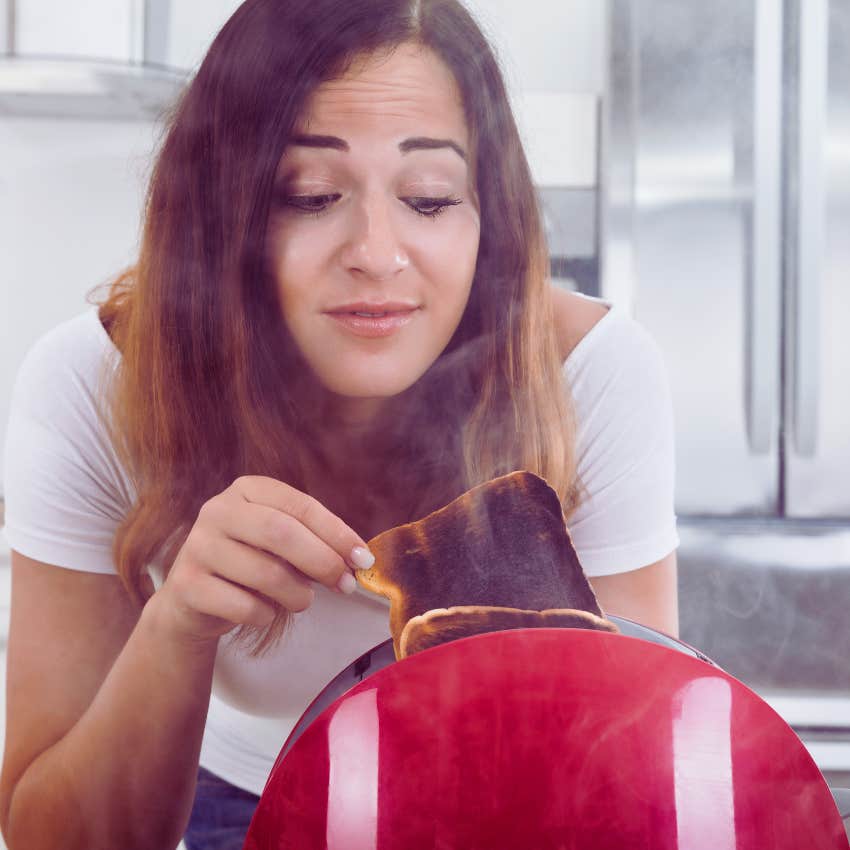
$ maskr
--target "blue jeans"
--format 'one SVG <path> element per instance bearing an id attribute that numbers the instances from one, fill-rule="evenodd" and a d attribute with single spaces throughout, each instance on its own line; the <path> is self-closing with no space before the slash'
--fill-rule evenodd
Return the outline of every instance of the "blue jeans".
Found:
<path id="1" fill-rule="evenodd" d="M 247 830 L 260 798 L 249 792 L 234 786 L 203 768 L 199 767 L 195 800 L 183 840 L 187 850 L 242 850 Z"/>

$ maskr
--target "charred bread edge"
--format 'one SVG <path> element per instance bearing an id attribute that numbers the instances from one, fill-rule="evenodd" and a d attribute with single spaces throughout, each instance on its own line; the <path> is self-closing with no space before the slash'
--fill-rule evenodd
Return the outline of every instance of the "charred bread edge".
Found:
<path id="1" fill-rule="evenodd" d="M 475 606 L 455 606 L 448 608 L 433 609 L 412 618 L 406 623 L 401 633 L 396 650 L 397 661 L 407 656 L 407 646 L 409 637 L 419 626 L 423 626 L 429 621 L 448 618 L 455 616 L 484 616 L 490 612 L 496 612 L 516 614 L 531 614 L 536 619 L 544 619 L 545 614 L 561 614 L 577 616 L 581 619 L 587 619 L 601 630 L 619 633 L 620 629 L 608 619 L 580 609 L 547 609 L 543 611 L 538 611 L 506 607 L 473 605 Z M 500 631 L 508 629 L 496 629 L 493 631 Z"/>

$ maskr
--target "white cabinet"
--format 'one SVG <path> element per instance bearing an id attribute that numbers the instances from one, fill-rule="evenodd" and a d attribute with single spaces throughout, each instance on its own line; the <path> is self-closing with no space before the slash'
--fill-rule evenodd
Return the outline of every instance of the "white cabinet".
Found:
<path id="1" fill-rule="evenodd" d="M 14 40 L 16 54 L 27 57 L 70 57 L 96 60 L 129 61 L 132 47 L 133 17 L 138 8 L 133 0 L 76 0 L 72 3 L 62 0 L 16 0 L 14 12 L 15 27 Z"/>

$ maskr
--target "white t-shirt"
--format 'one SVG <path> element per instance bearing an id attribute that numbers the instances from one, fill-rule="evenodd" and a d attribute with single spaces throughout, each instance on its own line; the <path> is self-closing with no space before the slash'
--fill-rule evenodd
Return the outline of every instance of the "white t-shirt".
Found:
<path id="1" fill-rule="evenodd" d="M 5 448 L 5 541 L 21 554 L 63 568 L 115 574 L 110 548 L 115 530 L 134 500 L 133 485 L 119 464 L 96 413 L 95 381 L 104 356 L 118 356 L 94 306 L 39 337 L 24 357 L 14 384 Z M 571 518 L 569 529 L 580 560 L 589 577 L 634 570 L 663 558 L 679 545 L 674 508 L 674 441 L 672 403 L 662 354 L 650 335 L 623 310 L 595 298 L 611 308 L 573 349 L 563 366 L 576 402 L 578 470 L 590 495 Z M 202 766 L 240 787 L 260 795 L 277 755 L 300 716 L 324 686 L 355 659 L 389 637 L 388 602 L 359 589 L 351 596 L 338 595 L 317 584 L 315 602 L 307 611 L 297 614 L 289 635 L 275 651 L 256 661 L 236 652 L 226 634 L 219 643 L 211 701 L 200 759 Z M 151 564 L 151 575 L 159 586 L 161 565 Z"/>

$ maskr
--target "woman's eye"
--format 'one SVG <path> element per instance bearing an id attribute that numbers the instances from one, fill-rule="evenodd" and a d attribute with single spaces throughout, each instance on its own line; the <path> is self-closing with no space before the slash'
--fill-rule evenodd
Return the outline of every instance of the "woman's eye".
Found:
<path id="1" fill-rule="evenodd" d="M 326 211 L 331 204 L 340 198 L 341 194 L 326 194 L 324 195 L 295 195 L 285 196 L 282 200 L 283 204 L 300 212 L 317 216 Z M 420 215 L 430 218 L 435 218 L 448 207 L 462 203 L 461 199 L 446 197 L 435 198 L 423 197 L 410 197 L 401 199 Z"/>
<path id="2" fill-rule="evenodd" d="M 415 211 L 424 216 L 434 218 L 440 214 L 448 207 L 462 203 L 461 199 L 447 197 L 437 198 L 416 197 L 404 199 Z"/>
<path id="3" fill-rule="evenodd" d="M 340 194 L 330 194 L 326 195 L 306 196 L 289 196 L 284 199 L 284 204 L 306 213 L 318 215 L 325 211 L 328 205 L 335 200 L 339 199 Z"/>

